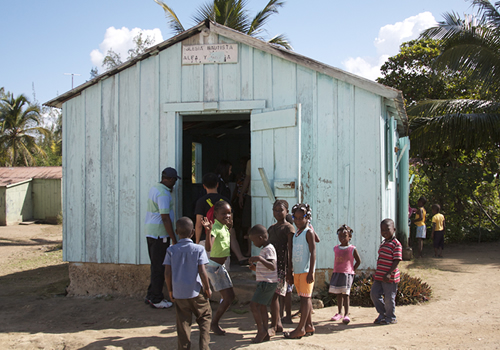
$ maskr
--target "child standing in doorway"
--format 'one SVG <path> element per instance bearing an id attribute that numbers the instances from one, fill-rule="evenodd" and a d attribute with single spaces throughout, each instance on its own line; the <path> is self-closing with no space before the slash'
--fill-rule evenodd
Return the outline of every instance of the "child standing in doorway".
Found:
<path id="1" fill-rule="evenodd" d="M 249 230 L 249 238 L 256 247 L 262 248 L 259 256 L 253 256 L 249 258 L 250 265 L 250 269 L 256 272 L 256 281 L 258 282 L 256 290 L 251 302 L 251 309 L 257 326 L 258 332 L 256 336 L 251 342 L 258 343 L 269 340 L 270 336 L 268 332 L 268 315 L 267 306 L 271 304 L 278 282 L 278 277 L 276 269 L 276 251 L 273 245 L 269 241 L 268 233 L 264 226 L 260 225 L 256 225 Z"/>
<path id="2" fill-rule="evenodd" d="M 426 237 L 426 227 L 425 223 L 426 217 L 426 211 L 424 207 L 426 203 L 426 198 L 422 196 L 419 199 L 417 203 L 418 207 L 417 211 L 413 220 L 413 222 L 416 226 L 417 250 L 417 257 L 423 257 L 422 253 L 423 247 L 423 241 Z"/>
<path id="3" fill-rule="evenodd" d="M 202 219 L 202 224 L 205 230 L 207 236 L 206 241 L 206 251 L 211 251 L 209 262 L 206 268 L 209 279 L 215 291 L 219 291 L 221 295 L 222 300 L 212 318 L 211 329 L 216 335 L 225 335 L 226 332 L 219 325 L 220 319 L 232 303 L 235 297 L 232 281 L 227 270 L 224 266 L 225 261 L 230 254 L 230 234 L 229 230 L 232 226 L 232 218 L 231 207 L 227 201 L 219 201 L 214 204 L 214 216 L 215 220 L 213 225 L 206 217 Z"/>
<path id="4" fill-rule="evenodd" d="M 432 235 L 435 257 L 442 258 L 442 251 L 444 247 L 445 220 L 444 215 L 440 213 L 440 206 L 437 204 L 432 204 L 432 211 L 433 215 L 432 220 Z"/>
<path id="5" fill-rule="evenodd" d="M 292 339 L 299 339 L 306 334 L 313 335 L 315 330 L 312 323 L 312 302 L 311 298 L 314 285 L 314 279 L 316 256 L 315 234 L 310 228 L 309 224 L 311 217 L 311 209 L 308 204 L 298 203 L 292 209 L 292 214 L 297 230 L 292 239 L 291 255 L 292 259 L 289 262 L 289 270 L 292 269 L 293 275 L 293 282 L 300 297 L 300 320 L 296 329 L 291 332 L 284 332 L 285 338 Z"/>
<path id="6" fill-rule="evenodd" d="M 354 275 L 361 262 L 358 252 L 355 246 L 350 244 L 352 237 L 353 230 L 348 226 L 344 224 L 337 231 L 337 233 L 340 244 L 333 248 L 335 257 L 333 272 L 331 278 L 329 292 L 333 294 L 337 294 L 338 313 L 331 318 L 332 321 L 337 321 L 341 319 L 344 324 L 349 324 L 350 320 L 349 316 L 350 290 L 354 279 Z M 342 307 L 344 307 L 344 317 L 342 317 Z M 357 262 L 354 264 L 354 259 Z"/>
<path id="7" fill-rule="evenodd" d="M 278 284 L 271 305 L 271 326 L 270 335 L 273 335 L 277 332 L 283 332 L 282 319 L 284 308 L 287 308 L 287 321 L 292 323 L 291 316 L 291 291 L 289 291 L 288 284 L 286 280 L 290 242 L 295 231 L 293 225 L 289 223 L 286 219 L 288 212 L 288 202 L 285 200 L 276 200 L 273 206 L 273 215 L 277 222 L 269 227 L 268 231 L 269 237 L 269 242 L 275 247 L 277 254 L 277 268 Z M 285 304 L 290 303 L 289 307 Z"/>

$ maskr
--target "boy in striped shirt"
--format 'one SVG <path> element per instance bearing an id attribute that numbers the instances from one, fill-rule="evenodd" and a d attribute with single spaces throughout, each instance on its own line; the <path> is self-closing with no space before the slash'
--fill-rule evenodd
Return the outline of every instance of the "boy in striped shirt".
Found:
<path id="1" fill-rule="evenodd" d="M 377 266 L 370 294 L 372 300 L 379 315 L 374 322 L 376 324 L 394 324 L 398 322 L 395 315 L 395 302 L 398 284 L 400 281 L 400 273 L 398 267 L 399 262 L 402 260 L 402 244 L 396 239 L 394 223 L 393 219 L 385 219 L 380 223 L 381 234 L 384 239 L 379 249 L 378 254 Z"/>
<path id="2" fill-rule="evenodd" d="M 275 248 L 269 241 L 268 233 L 265 227 L 261 225 L 256 225 L 249 230 L 249 238 L 256 247 L 262 248 L 259 256 L 253 256 L 249 258 L 250 265 L 250 269 L 256 272 L 256 281 L 258 282 L 256 290 L 251 302 L 251 309 L 257 326 L 258 332 L 256 336 L 251 342 L 258 343 L 271 339 L 268 333 L 268 315 L 267 306 L 270 305 L 278 284 L 278 277 L 276 267 L 277 254 Z"/>

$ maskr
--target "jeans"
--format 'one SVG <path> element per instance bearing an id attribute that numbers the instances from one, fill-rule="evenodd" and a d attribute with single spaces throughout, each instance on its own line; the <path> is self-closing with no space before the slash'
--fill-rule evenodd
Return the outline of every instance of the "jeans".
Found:
<path id="1" fill-rule="evenodd" d="M 379 314 L 378 319 L 380 320 L 384 319 L 389 322 L 396 320 L 395 311 L 396 302 L 395 304 L 398 283 L 387 283 L 382 281 L 374 280 L 370 293 L 371 299 L 374 304 L 376 309 Z"/>
<path id="2" fill-rule="evenodd" d="M 154 239 L 156 238 L 147 237 L 148 251 L 151 263 L 150 268 L 151 276 L 146 298 L 155 304 L 160 302 L 164 299 L 163 288 L 165 281 L 165 269 L 163 263 L 166 255 L 166 251 L 170 244 L 170 238 L 168 238 L 166 243 L 164 243 L 162 238 Z"/>

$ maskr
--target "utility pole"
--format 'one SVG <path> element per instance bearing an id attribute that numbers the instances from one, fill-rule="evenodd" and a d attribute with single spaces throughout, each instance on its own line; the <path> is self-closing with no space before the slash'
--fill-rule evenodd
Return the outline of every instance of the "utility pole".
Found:
<path id="1" fill-rule="evenodd" d="M 71 89 L 75 88 L 74 87 L 74 76 L 77 75 L 75 76 L 79 76 L 82 74 L 70 73 L 64 73 L 64 75 L 71 75 L 72 77 L 72 87 Z"/>

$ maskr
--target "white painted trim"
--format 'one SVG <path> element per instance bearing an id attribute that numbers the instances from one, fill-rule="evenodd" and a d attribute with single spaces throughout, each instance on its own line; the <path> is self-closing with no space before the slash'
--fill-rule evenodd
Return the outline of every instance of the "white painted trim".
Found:
<path id="1" fill-rule="evenodd" d="M 241 101 L 236 100 L 236 101 L 205 102 L 163 103 L 163 113 L 174 112 L 193 112 L 214 111 L 225 111 L 232 110 L 245 111 L 249 111 L 255 109 L 262 109 L 266 108 L 266 100 L 261 100 Z"/>
<path id="2" fill-rule="evenodd" d="M 9 184 L 4 187 L 9 188 L 24 184 L 32 181 L 33 179 L 34 178 L 30 178 L 30 179 L 22 181 L 17 183 Z"/>

